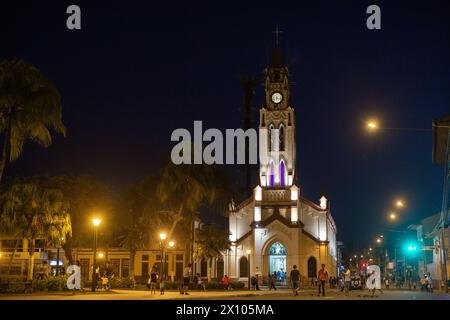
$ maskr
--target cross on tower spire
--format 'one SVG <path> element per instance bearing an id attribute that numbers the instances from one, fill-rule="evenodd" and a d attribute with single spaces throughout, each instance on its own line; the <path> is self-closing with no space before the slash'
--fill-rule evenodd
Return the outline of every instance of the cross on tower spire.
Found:
<path id="1" fill-rule="evenodd" d="M 276 27 L 276 30 L 272 31 L 273 34 L 275 34 L 276 41 L 276 45 L 278 48 L 279 42 L 279 35 L 283 32 L 278 29 L 278 24 Z"/>

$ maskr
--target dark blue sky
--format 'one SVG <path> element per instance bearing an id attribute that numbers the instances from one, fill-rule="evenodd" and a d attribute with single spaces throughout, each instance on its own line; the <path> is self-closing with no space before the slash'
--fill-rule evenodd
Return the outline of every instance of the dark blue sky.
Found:
<path id="1" fill-rule="evenodd" d="M 369 136 L 363 129 L 365 118 L 376 116 L 388 127 L 431 128 L 431 120 L 450 112 L 450 7 L 447 1 L 347 1 L 281 2 L 263 3 L 215 2 L 209 6 L 187 2 L 182 3 L 143 1 L 36 1 L 32 4 L 15 1 L 0 4 L 0 56 L 22 58 L 36 65 L 45 75 L 56 83 L 63 97 L 63 118 L 68 130 L 67 139 L 57 138 L 49 150 L 28 143 L 21 158 L 7 169 L 7 176 L 37 174 L 88 173 L 117 186 L 136 182 L 155 171 L 172 146 L 170 133 L 181 126 L 192 130 L 194 120 L 203 120 L 205 128 L 236 128 L 241 126 L 239 108 L 243 99 L 238 77 L 245 74 L 260 75 L 267 62 L 274 40 L 271 32 L 277 23 L 282 31 L 281 47 L 290 64 L 293 100 L 297 116 L 298 176 L 302 194 L 317 203 L 322 191 L 328 194 L 338 229 L 338 238 L 346 242 L 363 245 L 371 243 L 375 234 L 390 226 L 385 218 L 396 196 L 403 196 L 409 204 L 401 220 L 405 224 L 434 213 L 441 207 L 443 169 L 431 163 L 431 132 L 383 132 Z M 67 31 L 65 9 L 70 4 L 79 4 L 82 10 L 82 31 Z M 382 11 L 382 30 L 370 31 L 365 27 L 367 5 L 378 4 Z M 257 94 L 257 108 L 262 102 L 262 86 Z"/>

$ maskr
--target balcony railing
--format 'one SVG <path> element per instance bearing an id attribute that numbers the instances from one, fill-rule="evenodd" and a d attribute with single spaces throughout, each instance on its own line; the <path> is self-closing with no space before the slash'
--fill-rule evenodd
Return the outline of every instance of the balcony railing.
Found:
<path id="1" fill-rule="evenodd" d="M 291 200 L 291 191 L 289 190 L 279 189 L 281 190 L 263 190 L 262 193 L 262 201 L 265 202 L 286 202 L 284 201 L 290 202 Z"/>

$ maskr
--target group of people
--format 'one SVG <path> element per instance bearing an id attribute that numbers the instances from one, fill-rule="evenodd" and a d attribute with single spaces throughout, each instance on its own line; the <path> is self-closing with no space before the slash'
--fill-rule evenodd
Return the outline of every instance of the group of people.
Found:
<path id="1" fill-rule="evenodd" d="M 198 273 L 192 278 L 192 267 L 189 263 L 185 268 L 183 274 L 183 280 L 180 286 L 180 294 L 189 295 L 188 291 L 191 280 L 196 283 L 198 288 L 201 288 L 204 292 L 206 289 L 206 284 L 202 279 Z M 324 264 L 323 263 L 317 275 L 318 283 L 318 294 L 324 296 L 325 296 L 325 290 L 326 284 L 328 281 L 331 287 L 335 286 L 338 280 L 334 277 L 330 278 Z M 164 283 L 155 270 L 153 270 L 149 277 L 147 285 L 151 293 L 155 294 L 158 280 L 160 284 L 160 294 L 164 296 Z M 294 296 L 298 294 L 300 288 L 301 278 L 300 272 L 296 265 L 294 265 L 290 273 L 290 281 Z M 270 275 L 269 284 L 269 290 L 276 289 L 277 275 L 274 273 Z M 231 279 L 225 274 L 222 279 L 222 283 L 225 290 L 231 290 Z M 254 290 L 260 290 L 259 283 L 259 275 L 254 275 L 251 279 L 251 285 Z"/>
<path id="2" fill-rule="evenodd" d="M 325 285 L 329 280 L 331 284 L 330 278 L 324 264 L 322 264 L 317 276 L 318 295 L 325 296 Z M 294 296 L 297 296 L 300 288 L 301 276 L 299 271 L 296 265 L 294 265 L 290 273 L 290 281 L 291 287 L 293 291 Z M 276 290 L 275 282 L 276 278 L 274 274 L 270 277 L 269 290 L 273 289 Z"/>

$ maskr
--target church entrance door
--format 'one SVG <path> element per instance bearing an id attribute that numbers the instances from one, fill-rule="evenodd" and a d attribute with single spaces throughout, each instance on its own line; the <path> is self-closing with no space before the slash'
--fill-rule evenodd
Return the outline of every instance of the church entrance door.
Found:
<path id="1" fill-rule="evenodd" d="M 286 250 L 284 246 L 279 242 L 275 242 L 269 249 L 269 270 L 270 276 L 275 274 L 276 281 L 277 283 L 286 284 Z"/>

